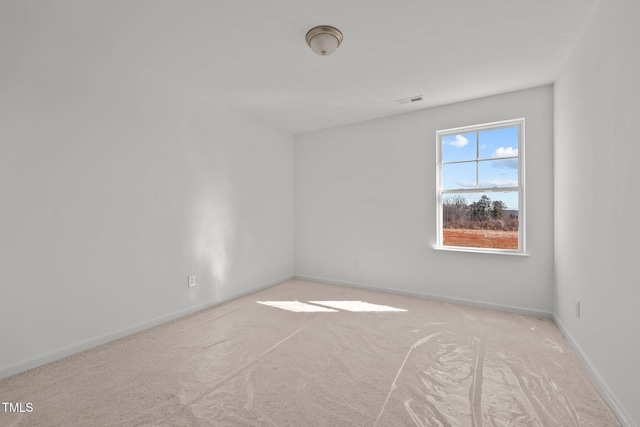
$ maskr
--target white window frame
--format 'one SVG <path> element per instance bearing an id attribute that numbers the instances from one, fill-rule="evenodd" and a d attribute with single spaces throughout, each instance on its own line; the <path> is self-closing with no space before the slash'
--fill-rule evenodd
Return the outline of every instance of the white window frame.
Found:
<path id="1" fill-rule="evenodd" d="M 514 119 L 442 130 L 436 132 L 436 222 L 437 240 L 435 249 L 442 250 L 517 255 L 527 255 L 526 251 L 525 178 L 525 118 Z M 479 187 L 477 176 L 478 170 L 476 166 L 476 188 L 465 188 L 449 190 L 442 190 L 443 179 L 442 174 L 442 138 L 446 136 L 504 128 L 518 127 L 518 185 L 514 187 Z M 478 248 L 454 246 L 443 246 L 443 195 L 461 193 L 489 193 L 506 191 L 518 191 L 518 219 L 519 223 L 518 232 L 518 250 L 486 248 Z M 475 160 L 476 164 L 481 160 L 478 153 Z"/>

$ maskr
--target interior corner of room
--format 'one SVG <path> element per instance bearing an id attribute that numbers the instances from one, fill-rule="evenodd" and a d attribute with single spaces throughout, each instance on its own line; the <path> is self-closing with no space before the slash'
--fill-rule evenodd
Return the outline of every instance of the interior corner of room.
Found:
<path id="1" fill-rule="evenodd" d="M 9 0 L 0 5 L 0 252 L 0 380 L 22 373 L 142 331 L 152 340 L 152 328 L 216 306 L 232 310 L 234 300 L 274 288 L 285 301 L 288 283 L 323 283 L 349 294 L 356 288 L 553 320 L 621 425 L 639 427 L 640 361 L 640 290 L 635 257 L 640 230 L 634 219 L 640 203 L 635 195 L 640 148 L 634 135 L 640 99 L 639 3 L 635 0 L 542 1 L 520 6 L 504 0 L 490 0 L 500 15 L 469 4 L 460 12 L 439 3 L 386 5 L 329 3 L 342 11 L 309 18 L 310 3 L 278 0 L 271 7 L 252 0 L 249 10 L 230 4 L 132 2 L 118 11 L 108 2 L 45 2 Z M 526 119 L 526 256 L 436 250 L 436 133 L 440 130 L 520 118 Z M 310 28 L 334 24 L 340 33 L 327 55 L 326 45 L 304 39 Z M 311 296 L 295 303 L 315 307 L 320 315 L 349 320 L 352 313 L 339 304 L 323 305 Z M 442 14 L 416 14 L 429 6 Z M 279 310 L 264 304 L 255 310 Z M 362 8 L 372 18 L 362 22 Z"/>

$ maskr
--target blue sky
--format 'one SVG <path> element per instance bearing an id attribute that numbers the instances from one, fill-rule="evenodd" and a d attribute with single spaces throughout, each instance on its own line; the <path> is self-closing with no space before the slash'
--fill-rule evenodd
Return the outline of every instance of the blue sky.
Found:
<path id="1" fill-rule="evenodd" d="M 518 155 L 518 127 L 512 127 L 506 128 L 446 136 L 442 137 L 442 179 L 443 189 L 457 189 L 476 188 L 476 166 L 478 170 L 478 179 L 480 187 L 505 187 L 518 186 L 518 160 L 507 158 Z M 518 196 L 517 192 L 486 193 L 493 200 L 501 200 L 507 204 L 508 209 L 518 209 Z M 480 198 L 482 194 L 463 194 L 470 202 Z M 461 161 L 472 161 L 467 163 L 447 163 Z"/>

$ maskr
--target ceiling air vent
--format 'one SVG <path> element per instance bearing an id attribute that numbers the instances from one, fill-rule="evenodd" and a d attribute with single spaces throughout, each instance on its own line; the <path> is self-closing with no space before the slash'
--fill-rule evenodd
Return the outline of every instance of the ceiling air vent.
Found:
<path id="1" fill-rule="evenodd" d="M 423 100 L 423 96 L 421 95 L 418 95 L 407 98 L 401 99 L 400 99 L 396 101 L 398 104 L 406 104 L 411 103 L 418 102 Z"/>

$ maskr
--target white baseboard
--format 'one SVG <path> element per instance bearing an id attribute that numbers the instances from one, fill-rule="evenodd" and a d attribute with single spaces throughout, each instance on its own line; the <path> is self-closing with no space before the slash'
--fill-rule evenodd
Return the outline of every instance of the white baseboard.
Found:
<path id="1" fill-rule="evenodd" d="M 634 421 L 604 380 L 581 347 L 568 331 L 558 317 L 554 315 L 553 319 L 556 324 L 580 360 L 590 376 L 604 401 L 606 402 L 623 427 L 638 427 L 638 424 Z"/>
<path id="2" fill-rule="evenodd" d="M 476 307 L 496 310 L 538 317 L 549 318 L 553 318 L 553 313 L 549 312 L 521 307 L 497 304 L 467 299 L 451 297 L 412 291 L 407 291 L 364 284 L 304 275 L 295 275 L 295 279 L 331 284 L 335 285 L 379 291 L 388 293 L 428 299 L 436 301 L 452 303 Z"/>
<path id="3" fill-rule="evenodd" d="M 133 334 L 194 313 L 214 306 L 267 288 L 291 279 L 295 276 L 289 275 L 283 278 L 265 283 L 255 287 L 248 291 L 237 295 L 230 299 L 213 303 L 210 302 L 191 307 L 164 315 L 99 336 L 66 346 L 41 355 L 7 365 L 0 368 L 0 380 L 58 360 L 89 349 Z"/>

